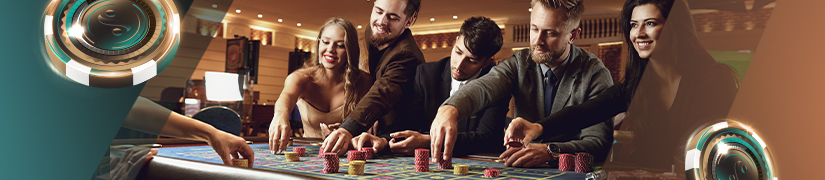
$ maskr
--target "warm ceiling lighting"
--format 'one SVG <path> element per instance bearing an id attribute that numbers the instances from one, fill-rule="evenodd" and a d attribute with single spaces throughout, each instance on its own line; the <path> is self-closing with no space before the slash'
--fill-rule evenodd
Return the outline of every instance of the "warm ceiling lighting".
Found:
<path id="1" fill-rule="evenodd" d="M 458 17 L 459 16 L 455 15 L 453 17 L 454 20 L 458 19 Z"/>
<path id="2" fill-rule="evenodd" d="M 430 19 L 431 22 L 435 21 L 435 19 L 436 18 L 432 17 Z"/>
<path id="3" fill-rule="evenodd" d="M 357 28 L 360 29 L 362 28 L 362 25 L 358 25 Z"/>
<path id="4" fill-rule="evenodd" d="M 297 26 L 301 27 L 299 26 L 301 26 L 303 25 L 299 22 L 298 21 Z"/>
<path id="5" fill-rule="evenodd" d="M 241 10 L 240 9 L 236 9 L 235 12 L 237 13 L 241 13 Z"/>
<path id="6" fill-rule="evenodd" d="M 283 19 L 280 18 L 276 21 L 280 22 L 283 22 Z"/>
<path id="7" fill-rule="evenodd" d="M 532 12 L 532 8 L 529 8 L 528 11 L 531 12 Z"/>
<path id="8" fill-rule="evenodd" d="M 212 6 L 213 8 L 217 8 L 217 4 L 214 4 L 213 2 Z"/>
<path id="9" fill-rule="evenodd" d="M 263 16 L 260 12 L 257 16 L 258 18 L 262 18 Z"/>

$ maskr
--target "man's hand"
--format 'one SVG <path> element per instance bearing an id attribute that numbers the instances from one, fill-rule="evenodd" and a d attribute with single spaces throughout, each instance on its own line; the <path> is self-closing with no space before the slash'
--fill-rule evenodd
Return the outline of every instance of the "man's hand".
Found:
<path id="1" fill-rule="evenodd" d="M 254 152 L 252 148 L 246 143 L 245 139 L 219 130 L 215 130 L 209 137 L 207 141 L 209 145 L 213 148 L 220 157 L 224 164 L 229 165 L 233 165 L 232 159 L 237 159 L 241 157 L 248 159 L 248 163 L 247 167 L 253 167 L 254 161 Z"/>
<path id="2" fill-rule="evenodd" d="M 339 156 L 344 154 L 350 146 L 351 141 L 353 137 L 350 132 L 343 128 L 339 128 L 334 131 L 328 136 L 325 139 L 322 146 L 325 148 L 321 150 L 321 153 L 334 152 L 338 154 Z"/>
<path id="3" fill-rule="evenodd" d="M 430 144 L 432 161 L 436 162 L 440 162 L 439 159 L 443 159 L 445 160 L 452 157 L 452 152 L 457 136 L 457 123 L 458 111 L 453 105 L 443 105 L 438 110 L 438 112 L 434 119 L 430 130 L 431 142 Z"/>
<path id="4" fill-rule="evenodd" d="M 269 142 L 271 153 L 276 154 L 274 153 L 285 151 L 287 147 L 289 140 L 290 135 L 291 137 L 292 131 L 290 125 L 287 119 L 280 119 L 274 118 L 270 125 L 269 132 Z"/>
<path id="5" fill-rule="evenodd" d="M 500 155 L 499 159 L 506 159 L 505 166 L 512 167 L 534 167 L 539 165 L 544 164 L 549 161 L 553 160 L 553 156 L 547 151 L 547 147 L 545 144 L 537 143 L 531 143 L 523 147 L 517 148 L 510 148 Z"/>
<path id="6" fill-rule="evenodd" d="M 504 146 L 507 146 L 508 140 L 511 138 L 522 138 L 523 142 L 525 146 L 540 135 L 542 134 L 543 127 L 537 123 L 532 123 L 520 117 L 516 117 L 518 118 L 513 119 L 505 131 L 504 140 Z"/>
<path id="7" fill-rule="evenodd" d="M 420 148 L 426 148 L 430 143 L 430 135 L 423 135 L 416 131 L 407 130 L 407 131 L 398 132 L 390 134 L 393 139 L 389 142 L 389 146 L 390 150 L 394 153 L 401 154 L 410 155 L 414 154 L 415 149 Z M 395 138 L 406 138 L 398 143 Z"/>
<path id="8" fill-rule="evenodd" d="M 375 151 L 376 152 L 381 152 L 385 150 L 388 146 L 386 139 L 378 137 L 368 133 L 365 132 L 360 135 L 356 137 L 352 138 L 352 143 L 355 149 L 359 150 L 363 147 L 372 147 Z"/>

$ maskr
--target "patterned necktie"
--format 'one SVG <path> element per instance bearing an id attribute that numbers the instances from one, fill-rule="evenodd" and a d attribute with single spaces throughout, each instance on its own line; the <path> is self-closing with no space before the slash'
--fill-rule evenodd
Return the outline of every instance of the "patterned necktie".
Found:
<path id="1" fill-rule="evenodd" d="M 545 74 L 545 79 L 544 104 L 544 108 L 545 116 L 549 116 L 552 110 L 552 105 L 553 107 L 555 92 L 554 94 L 555 87 L 555 83 L 556 79 L 552 71 L 553 70 L 548 70 Z"/>

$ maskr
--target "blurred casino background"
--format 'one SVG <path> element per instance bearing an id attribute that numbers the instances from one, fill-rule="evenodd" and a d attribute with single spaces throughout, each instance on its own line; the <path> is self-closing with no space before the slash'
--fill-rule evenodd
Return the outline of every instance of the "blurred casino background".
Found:
<path id="1" fill-rule="evenodd" d="M 300 66 L 304 60 L 314 55 L 314 43 L 318 28 L 329 18 L 335 16 L 347 19 L 357 27 L 361 38 L 368 22 L 373 0 L 333 0 L 313 1 L 281 0 L 235 0 L 229 5 L 225 1 L 209 0 L 195 0 L 182 25 L 182 41 L 179 52 L 168 68 L 148 82 L 140 95 L 182 114 L 192 115 L 202 108 L 216 105 L 229 107 L 239 113 L 244 125 L 242 136 L 251 137 L 266 137 L 265 132 L 273 115 L 273 106 L 283 88 L 285 77 Z M 504 45 L 495 58 L 501 60 L 510 56 L 515 51 L 529 46 L 528 28 L 530 11 L 530 0 L 476 0 L 471 2 L 460 0 L 423 1 L 417 22 L 410 28 L 428 63 L 450 55 L 450 50 L 463 20 L 472 16 L 486 16 L 496 21 L 504 33 Z M 718 62 L 729 64 L 743 77 L 775 5 L 774 0 L 688 0 L 699 36 L 706 48 Z M 626 48 L 623 44 L 618 22 L 623 0 L 587 0 L 581 26 L 583 30 L 580 38 L 574 44 L 598 56 L 610 70 L 615 82 L 620 83 L 623 75 Z M 227 101 L 214 101 L 207 97 L 204 79 L 206 72 L 224 72 L 238 74 L 240 99 Z M 205 44 L 209 44 L 204 52 L 187 50 Z M 299 128 L 301 123 L 293 123 L 293 128 Z"/>

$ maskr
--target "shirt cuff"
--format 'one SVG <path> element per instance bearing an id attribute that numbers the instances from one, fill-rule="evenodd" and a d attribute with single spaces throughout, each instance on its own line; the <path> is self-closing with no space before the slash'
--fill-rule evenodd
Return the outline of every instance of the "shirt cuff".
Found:
<path id="1" fill-rule="evenodd" d="M 341 124 L 340 128 L 342 128 L 348 131 L 352 136 L 353 137 L 357 136 L 364 132 L 365 132 L 364 127 L 360 125 L 357 121 L 351 118 L 348 118 L 344 120 L 345 121 Z"/>

